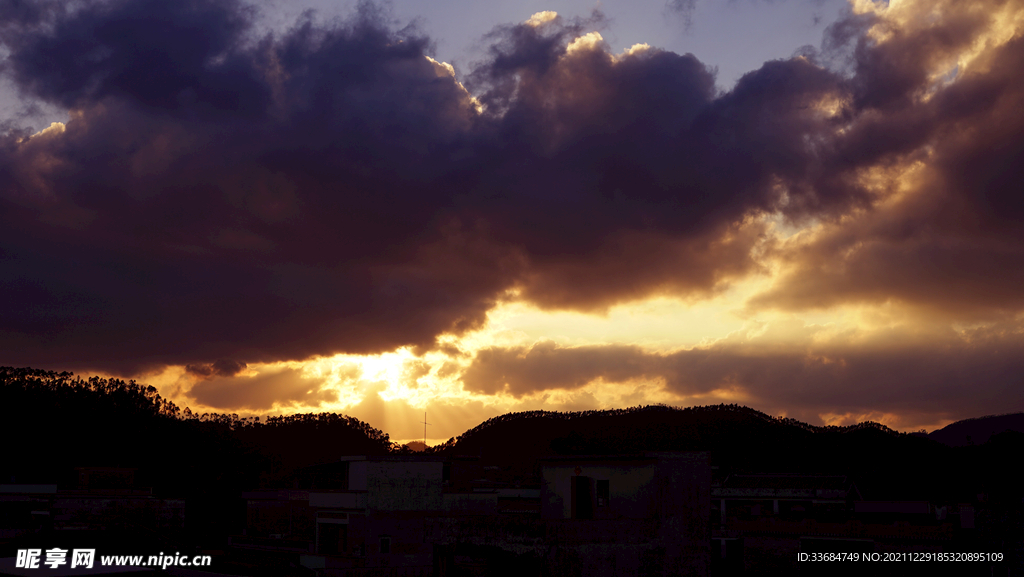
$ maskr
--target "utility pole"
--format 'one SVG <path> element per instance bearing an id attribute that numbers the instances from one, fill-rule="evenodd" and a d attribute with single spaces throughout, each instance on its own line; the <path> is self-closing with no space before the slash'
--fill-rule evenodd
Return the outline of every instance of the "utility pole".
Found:
<path id="1" fill-rule="evenodd" d="M 424 442 L 423 440 L 424 447 L 424 451 L 425 453 L 427 447 L 426 442 L 426 427 L 430 424 L 426 422 L 426 410 L 424 413 L 424 422 L 423 420 L 424 428 Z"/>

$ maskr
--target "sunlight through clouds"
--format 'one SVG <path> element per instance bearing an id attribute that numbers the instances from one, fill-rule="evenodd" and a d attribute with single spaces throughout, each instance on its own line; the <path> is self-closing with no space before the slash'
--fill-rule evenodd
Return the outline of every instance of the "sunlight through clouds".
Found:
<path id="1" fill-rule="evenodd" d="M 0 285 L 0 356 L 8 362 L 139 378 L 182 407 L 252 416 L 332 411 L 355 415 L 403 440 L 415 438 L 426 410 L 430 439 L 447 439 L 498 413 L 521 410 L 588 410 L 656 403 L 679 405 L 735 403 L 824 425 L 872 419 L 903 430 L 1022 405 L 1018 382 L 1024 366 L 1024 214 L 1019 203 L 1024 125 L 1024 6 L 1021 1 L 855 0 L 828 26 L 819 14 L 803 14 L 822 41 L 764 57 L 724 89 L 714 60 L 633 33 L 621 43 L 614 14 L 533 7 L 477 31 L 476 60 L 451 59 L 416 21 L 400 27 L 388 8 L 361 1 L 345 18 L 303 15 L 269 33 L 242 2 L 207 2 L 200 18 L 177 3 L 89 2 L 79 11 L 3 11 L 5 64 L 0 73 L 28 107 L 44 104 L 75 112 L 41 130 L 9 122 L 0 140 L 0 256 L 11 281 Z M 730 7 L 737 17 L 799 8 L 770 2 Z M 137 33 L 141 17 L 188 32 L 179 36 Z M 731 49 L 743 52 L 740 29 L 721 23 Z M 701 4 L 693 26 L 719 9 Z M 83 40 L 72 49 L 49 29 Z"/>

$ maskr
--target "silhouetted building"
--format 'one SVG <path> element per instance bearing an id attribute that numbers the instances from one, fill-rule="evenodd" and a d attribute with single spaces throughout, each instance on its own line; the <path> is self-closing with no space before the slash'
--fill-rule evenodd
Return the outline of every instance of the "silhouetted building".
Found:
<path id="1" fill-rule="evenodd" d="M 428 575 L 432 573 L 433 545 L 425 541 L 425 518 L 439 516 L 443 510 L 442 483 L 443 463 L 440 458 L 427 455 L 405 455 L 373 457 L 344 457 L 336 477 L 342 481 L 341 488 L 319 491 L 311 490 L 308 495 L 308 506 L 315 516 L 315 539 L 312 552 L 301 556 L 300 563 L 325 575 L 363 575 L 374 569 L 387 567 L 395 575 Z"/>
<path id="2" fill-rule="evenodd" d="M 708 575 L 710 563 L 710 494 L 711 472 L 708 453 L 649 452 L 639 455 L 581 456 L 546 459 L 540 464 L 543 482 L 541 512 L 548 529 L 548 542 L 552 549 L 554 574 L 611 575 Z"/>
<path id="3" fill-rule="evenodd" d="M 431 455 L 349 457 L 317 472 L 317 485 L 332 488 L 249 492 L 244 495 L 247 502 L 247 535 L 232 537 L 232 547 L 279 556 L 293 553 L 301 565 L 329 577 L 376 574 L 442 576 L 456 575 L 707 575 L 710 567 L 709 528 L 710 471 L 707 453 L 648 453 L 636 455 L 567 457 L 539 461 L 536 476 L 515 476 L 498 466 L 482 464 L 477 457 L 443 458 Z"/>
<path id="4" fill-rule="evenodd" d="M 9 540 L 51 528 L 53 524 L 52 507 L 57 491 L 57 484 L 2 484 L 0 488 L 0 534 L 0 541 Z"/>
<path id="5" fill-rule="evenodd" d="M 790 474 L 786 475 L 729 475 L 712 487 L 712 541 L 713 575 L 791 573 L 799 569 L 798 553 L 838 553 L 939 552 L 955 550 L 954 539 L 957 528 L 947 508 L 934 506 L 926 501 L 865 501 L 853 482 L 845 476 Z"/>
<path id="6" fill-rule="evenodd" d="M 112 529 L 180 532 L 185 527 L 185 501 L 181 499 L 154 497 L 152 488 L 134 487 L 134 469 L 101 467 L 75 468 L 77 484 L 72 488 L 59 489 L 57 484 L 20 485 L 16 484 L 0 485 L 0 518 L 3 524 L 0 528 L 0 539 L 8 539 L 43 530 L 70 531 L 102 531 Z"/>
<path id="7" fill-rule="evenodd" d="M 246 526 L 244 535 L 235 535 L 228 538 L 231 546 L 238 549 L 277 552 L 289 557 L 293 554 L 315 552 L 316 529 L 315 520 L 315 510 L 310 506 L 308 490 L 265 490 L 242 493 L 242 497 L 246 502 Z"/>

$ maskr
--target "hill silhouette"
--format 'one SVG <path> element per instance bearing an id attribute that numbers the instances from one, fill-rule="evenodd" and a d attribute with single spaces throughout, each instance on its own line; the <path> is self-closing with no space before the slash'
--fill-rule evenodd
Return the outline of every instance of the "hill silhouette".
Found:
<path id="1" fill-rule="evenodd" d="M 192 487 L 199 478 L 207 484 L 254 485 L 298 468 L 333 461 L 347 454 L 383 454 L 393 450 L 387 434 L 357 419 L 332 413 L 306 414 L 266 418 L 241 418 L 233 414 L 195 414 L 162 398 L 154 387 L 113 379 L 83 379 L 68 372 L 59 373 L 28 368 L 0 367 L 0 405 L 11 409 L 0 424 L 0 435 L 11 440 L 7 458 L 0 466 L 1 479 L 17 478 L 18 482 L 50 482 L 61 477 L 69 466 L 112 466 L 140 468 L 141 483 L 170 490 Z"/>
<path id="2" fill-rule="evenodd" d="M 192 537 L 201 542 L 221 542 L 229 534 L 240 532 L 245 517 L 237 512 L 239 492 L 259 487 L 285 487 L 298 469 L 336 460 L 342 454 L 385 454 L 393 448 L 386 434 L 354 418 L 333 414 L 299 415 L 261 420 L 222 414 L 193 414 L 162 398 L 154 387 L 113 379 L 75 377 L 72 373 L 0 366 L 0 406 L 6 409 L 0 423 L 0 439 L 4 439 L 4 459 L 0 460 L 0 483 L 33 484 L 56 484 L 63 489 L 77 486 L 76 467 L 118 467 L 135 469 L 134 486 L 151 488 L 157 496 L 185 497 L 187 504 L 186 517 Z"/>
<path id="3" fill-rule="evenodd" d="M 193 414 L 160 397 L 155 388 L 115 379 L 83 379 L 70 373 L 0 367 L 0 406 L 16 407 L 0 425 L 0 435 L 13 441 L 0 468 L 2 481 L 72 483 L 69 474 L 77 466 L 138 467 L 137 483 L 164 493 L 193 497 L 193 502 L 206 504 L 250 488 L 286 487 L 344 455 L 410 453 L 412 448 L 391 443 L 387 434 L 354 418 L 331 413 L 293 415 L 262 420 L 222 414 Z M 973 498 L 978 491 L 989 491 L 995 499 L 1008 491 L 1002 479 L 1009 478 L 1006 456 L 1024 447 L 1023 434 L 1004 433 L 967 447 L 952 447 L 925 436 L 901 434 L 873 421 L 845 427 L 820 427 L 736 405 L 679 408 L 655 405 L 614 410 L 561 413 L 546 411 L 511 413 L 490 419 L 443 444 L 427 448 L 425 453 L 446 457 L 474 454 L 486 463 L 499 465 L 510 476 L 524 478 L 534 475 L 537 458 L 559 455 L 638 453 L 646 451 L 709 451 L 713 465 L 734 472 L 811 473 L 846 474 L 855 479 L 866 498 L 888 499 L 911 498 L 944 501 Z M 967 426 L 995 431 L 1018 415 L 964 421 L 947 428 L 960 436 Z"/>
<path id="4" fill-rule="evenodd" d="M 225 551 L 229 535 L 239 535 L 247 524 L 243 493 L 255 489 L 346 490 L 348 466 L 338 459 L 344 455 L 412 455 L 422 443 L 396 444 L 387 434 L 355 418 L 332 413 L 304 414 L 262 419 L 223 414 L 195 414 L 160 397 L 156 388 L 118 379 L 82 378 L 69 373 L 4 367 L 0 369 L 0 406 L 6 410 L 0 426 L 6 457 L 0 461 L 0 483 L 56 483 L 63 489 L 76 487 L 75 467 L 133 467 L 136 487 L 152 487 L 155 495 L 185 499 L 184 531 L 164 534 L 131 527 L 102 532 L 104 547 L 122 546 L 134 554 L 151 547 L 182 551 L 197 547 Z M 637 453 L 649 451 L 707 451 L 720 473 L 791 473 L 845 475 L 854 481 L 864 499 L 928 501 L 936 505 L 978 504 L 977 519 L 989 541 L 1020 539 L 1022 511 L 1015 457 L 1024 453 L 1024 433 L 1018 431 L 1021 414 L 965 420 L 928 435 L 903 434 L 872 421 L 844 427 L 818 427 L 792 419 L 778 418 L 738 404 L 682 408 L 655 405 L 613 410 L 559 413 L 547 411 L 511 413 L 488 419 L 454 439 L 420 452 L 446 459 L 477 456 L 471 467 L 493 484 L 539 485 L 537 461 L 540 457 Z M 0 555 L 12 556 L 17 543 L 0 541 Z M 249 572 L 245 556 L 224 560 Z M 267 575 L 286 574 L 291 568 L 274 566 L 263 571 Z M 48 546 L 58 542 L 59 532 L 50 532 Z"/>
<path id="5" fill-rule="evenodd" d="M 1007 431 L 1013 431 L 1024 434 L 1024 413 L 1014 413 L 1010 414 L 994 415 L 961 420 L 950 424 L 927 435 L 929 438 L 950 446 L 964 446 L 985 444 L 993 435 Z"/>
<path id="6" fill-rule="evenodd" d="M 972 452 L 962 452 L 924 437 L 897 432 L 878 423 L 868 422 L 843 427 L 818 427 L 792 419 L 774 417 L 748 407 L 727 405 L 681 408 L 654 405 L 617 410 L 562 413 L 539 411 L 506 414 L 491 419 L 441 445 L 432 447 L 427 451 L 447 455 L 475 455 L 522 475 L 536 458 L 559 455 L 593 455 L 650 451 L 709 451 L 714 465 L 732 472 L 813 473 L 844 474 L 854 478 L 867 499 L 929 499 L 948 502 L 975 496 L 978 487 L 992 487 L 998 494 L 1005 471 L 988 444 Z M 1021 440 L 1006 438 L 998 451 L 1012 450 Z"/>

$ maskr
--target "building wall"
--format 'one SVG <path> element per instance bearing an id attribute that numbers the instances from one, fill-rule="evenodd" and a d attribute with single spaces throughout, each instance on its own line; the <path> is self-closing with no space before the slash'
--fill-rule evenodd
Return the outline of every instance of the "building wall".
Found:
<path id="1" fill-rule="evenodd" d="M 365 542 L 366 565 L 370 567 L 427 567 L 432 564 L 433 544 L 425 541 L 425 520 L 420 518 L 389 514 L 380 514 L 374 517 L 366 519 Z M 386 537 L 389 541 L 390 552 L 381 551 L 381 539 Z"/>
<path id="2" fill-rule="evenodd" d="M 587 460 L 556 462 L 542 466 L 542 490 L 541 513 L 545 519 L 572 519 L 572 486 L 574 477 L 590 478 L 590 494 L 593 501 L 593 519 L 638 518 L 698 515 L 703 520 L 710 520 L 710 486 L 711 472 L 707 453 L 687 453 L 665 452 L 648 454 L 652 459 L 620 462 Z M 609 500 L 605 508 L 597 505 L 597 487 L 598 481 L 608 481 Z M 705 529 L 700 538 L 710 537 Z"/>
<path id="3" fill-rule="evenodd" d="M 318 508 L 353 509 L 365 509 L 367 501 L 367 493 L 351 493 L 336 492 L 334 493 L 309 493 L 309 502 L 310 506 Z"/>
<path id="4" fill-rule="evenodd" d="M 99 497 L 83 495 L 72 497 L 59 497 L 54 500 L 52 509 L 54 522 L 58 525 L 82 525 L 98 528 L 129 526 L 141 526 L 157 529 L 183 529 L 185 522 L 185 501 L 181 499 L 158 499 L 150 497 Z"/>
<path id="5" fill-rule="evenodd" d="M 682 532 L 677 534 L 692 542 L 708 542 L 711 536 L 710 528 L 711 471 L 708 453 L 654 453 L 658 458 L 656 506 L 651 516 L 663 518 Z"/>
<path id="6" fill-rule="evenodd" d="M 494 493 L 475 494 L 469 493 L 452 493 L 443 495 L 443 508 L 448 514 L 455 515 L 498 515 L 498 494 Z"/>
<path id="7" fill-rule="evenodd" d="M 442 492 L 442 462 L 435 462 L 376 461 L 366 463 L 367 510 L 372 511 L 441 511 L 443 507 Z"/>
<path id="8" fill-rule="evenodd" d="M 284 535 L 299 538 L 313 539 L 313 532 L 314 512 L 307 502 L 296 500 L 264 500 L 250 499 L 247 503 L 247 517 L 246 530 L 248 536 L 263 537 L 271 535 Z"/>
<path id="9" fill-rule="evenodd" d="M 606 507 L 593 506 L 594 518 L 643 518 L 651 512 L 653 483 L 656 470 L 655 465 L 638 463 L 615 464 L 582 462 L 578 464 L 569 464 L 545 465 L 542 470 L 543 480 L 541 514 L 543 518 L 554 519 L 572 519 L 571 502 L 571 486 L 577 465 L 581 470 L 580 476 L 591 478 L 591 494 L 595 502 L 597 491 L 596 482 L 604 480 L 609 481 L 609 501 Z"/>
<path id="10" fill-rule="evenodd" d="M 364 460 L 357 460 L 355 461 L 350 461 L 348 474 L 349 478 L 349 490 L 354 491 L 365 491 L 367 488 L 367 467 L 368 463 Z"/>
<path id="11" fill-rule="evenodd" d="M 547 540 L 556 550 L 546 564 L 553 574 L 582 575 L 708 575 L 710 570 L 710 515 L 711 471 L 708 453 L 666 453 L 646 453 L 645 458 L 628 461 L 590 459 L 577 462 L 566 460 L 542 465 L 542 513 L 547 525 Z M 595 486 L 600 480 L 608 480 L 608 507 L 594 507 L 593 519 L 572 518 L 572 490 L 574 479 L 590 478 Z M 579 484 L 576 498 L 578 502 L 581 490 Z M 596 496 L 596 486 L 590 494 Z"/>
<path id="12" fill-rule="evenodd" d="M 366 495 L 366 515 L 347 518 L 348 555 L 333 553 L 324 556 L 323 567 L 339 572 L 345 566 L 362 570 L 418 570 L 427 568 L 436 575 L 475 574 L 506 574 L 515 567 L 530 575 L 708 575 L 710 567 L 710 468 L 707 454 L 664 453 L 623 460 L 556 461 L 542 465 L 542 489 L 502 489 L 486 493 L 466 491 L 443 493 L 443 462 L 388 460 L 350 461 L 349 489 L 357 489 L 365 478 L 365 493 L 311 493 L 310 505 L 338 505 L 337 499 Z M 594 506 L 592 519 L 571 519 L 571 495 L 573 479 L 589 478 L 591 498 L 596 500 L 598 481 L 608 481 L 607 507 Z M 545 514 L 500 514 L 498 505 L 502 497 L 541 504 Z M 381 538 L 389 538 L 390 551 L 381 551 Z"/>

